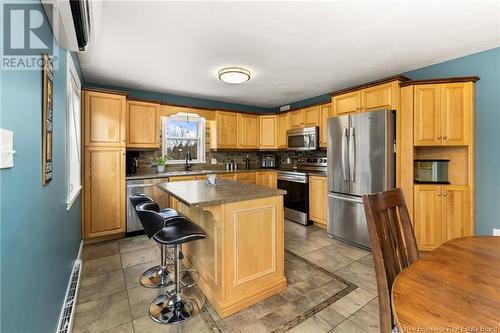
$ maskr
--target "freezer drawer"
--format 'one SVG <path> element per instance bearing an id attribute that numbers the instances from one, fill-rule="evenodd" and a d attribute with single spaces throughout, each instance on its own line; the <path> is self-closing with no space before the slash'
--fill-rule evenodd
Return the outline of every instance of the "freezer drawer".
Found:
<path id="1" fill-rule="evenodd" d="M 363 206 L 362 199 L 359 197 L 350 196 L 341 194 L 329 193 L 328 196 L 328 222 L 327 226 L 329 234 L 333 235 L 334 237 L 365 248 L 370 249 L 370 243 L 367 225 Z"/>

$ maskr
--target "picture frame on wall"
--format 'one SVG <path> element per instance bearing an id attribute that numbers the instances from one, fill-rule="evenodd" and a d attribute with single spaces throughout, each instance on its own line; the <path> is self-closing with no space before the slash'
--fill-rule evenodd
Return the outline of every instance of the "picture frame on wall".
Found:
<path id="1" fill-rule="evenodd" d="M 43 54 L 43 71 L 42 69 L 43 77 L 43 83 L 42 120 L 42 185 L 46 185 L 51 182 L 53 175 L 52 149 L 53 141 L 53 69 L 51 61 L 48 54 Z"/>

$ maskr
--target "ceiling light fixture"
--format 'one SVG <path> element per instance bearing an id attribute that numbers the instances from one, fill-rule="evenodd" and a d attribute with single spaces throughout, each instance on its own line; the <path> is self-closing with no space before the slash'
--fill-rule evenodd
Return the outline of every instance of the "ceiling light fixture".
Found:
<path id="1" fill-rule="evenodd" d="M 220 70 L 219 69 L 218 75 L 219 79 L 224 82 L 233 84 L 242 83 L 247 81 L 251 79 L 251 74 L 249 70 L 239 67 L 227 67 Z"/>

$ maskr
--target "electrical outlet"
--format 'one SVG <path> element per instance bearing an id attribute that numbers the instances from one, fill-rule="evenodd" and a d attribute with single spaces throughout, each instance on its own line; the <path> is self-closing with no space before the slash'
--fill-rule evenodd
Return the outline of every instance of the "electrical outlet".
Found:
<path id="1" fill-rule="evenodd" d="M 500 229 L 496 228 L 493 228 L 493 236 L 500 236 Z"/>
<path id="2" fill-rule="evenodd" d="M 281 106 L 280 108 L 280 112 L 286 111 L 290 110 L 290 106 L 289 104 L 287 105 Z"/>

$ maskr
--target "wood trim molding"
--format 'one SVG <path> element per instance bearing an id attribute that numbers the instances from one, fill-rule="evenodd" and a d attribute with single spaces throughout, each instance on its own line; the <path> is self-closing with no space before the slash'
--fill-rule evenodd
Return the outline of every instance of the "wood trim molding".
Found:
<path id="1" fill-rule="evenodd" d="M 470 81 L 474 83 L 481 79 L 480 78 L 476 76 L 469 76 L 465 77 L 459 77 L 439 78 L 433 79 L 417 80 L 413 80 L 402 82 L 400 83 L 400 87 L 402 87 L 412 85 L 432 84 L 449 83 L 464 82 L 468 82 Z"/>
<path id="2" fill-rule="evenodd" d="M 402 75 L 394 75 L 396 76 L 392 76 L 377 80 L 366 83 L 359 85 L 343 89 L 332 92 L 330 93 L 331 97 L 346 93 L 351 92 L 362 89 L 390 82 L 398 80 L 403 82 L 410 81 L 410 79 L 409 78 Z"/>
<path id="3" fill-rule="evenodd" d="M 91 87 L 85 87 L 85 85 L 82 89 L 82 90 L 89 91 L 104 93 L 108 93 L 118 95 L 128 96 L 128 93 L 124 91 L 115 90 L 103 88 Z M 128 97 L 127 100 L 129 99 Z"/>

